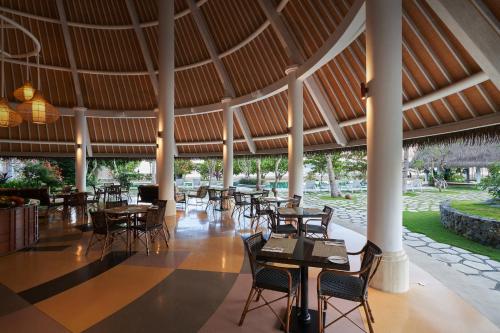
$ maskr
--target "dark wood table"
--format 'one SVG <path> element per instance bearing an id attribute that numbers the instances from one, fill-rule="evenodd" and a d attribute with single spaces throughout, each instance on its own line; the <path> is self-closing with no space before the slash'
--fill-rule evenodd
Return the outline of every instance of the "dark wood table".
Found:
<path id="1" fill-rule="evenodd" d="M 294 200 L 293 198 L 281 197 L 265 197 L 260 199 L 269 204 L 274 204 L 279 208 L 281 204 L 286 203 L 292 202 Z"/>
<path id="2" fill-rule="evenodd" d="M 258 251 L 256 258 L 259 261 L 296 265 L 300 266 L 301 292 L 299 319 L 301 327 L 297 328 L 301 332 L 313 331 L 317 329 L 317 315 L 315 310 L 314 313 L 315 315 L 312 321 L 308 306 L 308 267 L 330 268 L 349 271 L 350 267 L 349 262 L 342 264 L 331 263 L 326 257 L 321 257 L 313 256 L 313 251 L 315 242 L 321 242 L 330 241 L 341 242 L 345 251 L 345 242 L 342 240 L 337 240 L 313 239 L 300 236 L 297 240 L 294 250 L 292 254 L 263 251 Z M 318 309 L 319 312 L 324 309 Z"/>
<path id="3" fill-rule="evenodd" d="M 264 192 L 261 190 L 256 190 L 254 191 L 237 191 L 241 194 L 245 196 L 250 196 L 250 198 L 254 198 L 254 197 L 262 195 Z M 248 215 L 244 215 L 245 217 L 252 218 L 254 217 L 254 206 L 250 199 L 250 214 Z"/>
<path id="4" fill-rule="evenodd" d="M 302 236 L 303 224 L 303 218 L 316 218 L 321 217 L 325 214 L 321 209 L 317 208 L 293 207 L 294 208 L 288 207 L 282 207 L 277 210 L 279 218 L 290 218 L 288 219 L 296 218 L 298 222 L 297 227 L 299 236 Z"/>
<path id="5" fill-rule="evenodd" d="M 138 214 L 143 214 L 147 213 L 147 210 L 153 206 L 151 205 L 128 205 L 126 206 L 122 206 L 105 209 L 103 210 L 106 214 L 118 216 L 127 216 L 126 223 L 127 221 L 127 237 L 126 239 L 128 252 L 131 253 L 131 243 L 130 238 L 131 240 L 130 233 L 132 220 L 136 220 Z"/>

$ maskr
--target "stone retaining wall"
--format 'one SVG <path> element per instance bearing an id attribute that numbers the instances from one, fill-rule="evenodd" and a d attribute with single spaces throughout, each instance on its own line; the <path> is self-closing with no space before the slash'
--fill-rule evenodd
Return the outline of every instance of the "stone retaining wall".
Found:
<path id="1" fill-rule="evenodd" d="M 445 228 L 452 230 L 458 234 L 462 235 L 467 238 L 485 245 L 493 246 L 500 249 L 500 222 L 492 219 L 472 215 L 468 215 L 451 207 L 449 201 L 446 201 L 440 204 L 441 222 Z"/>

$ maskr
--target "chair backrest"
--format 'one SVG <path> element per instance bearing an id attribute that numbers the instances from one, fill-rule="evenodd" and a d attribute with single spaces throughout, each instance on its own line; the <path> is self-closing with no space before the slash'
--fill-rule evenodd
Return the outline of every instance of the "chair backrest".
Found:
<path id="1" fill-rule="evenodd" d="M 200 186 L 197 191 L 197 192 L 196 196 L 199 198 L 204 198 L 206 195 L 208 191 L 208 186 Z"/>
<path id="2" fill-rule="evenodd" d="M 252 197 L 251 200 L 251 204 L 253 204 L 255 211 L 256 215 L 261 215 L 262 213 L 261 201 L 256 197 Z"/>
<path id="3" fill-rule="evenodd" d="M 265 242 L 263 237 L 262 232 L 259 232 L 244 239 L 244 242 L 251 268 L 253 278 L 255 279 L 255 276 L 257 267 L 257 263 L 256 256 L 258 251 L 263 247 Z"/>
<path id="4" fill-rule="evenodd" d="M 377 270 L 381 260 L 382 256 L 382 250 L 376 245 L 370 241 L 367 241 L 362 251 L 362 258 L 360 271 L 364 271 L 359 275 L 363 280 L 363 291 L 364 295 L 367 292 L 368 286 L 370 282 Z"/>
<path id="5" fill-rule="evenodd" d="M 262 193 L 262 197 L 268 197 L 270 192 L 270 190 L 265 189 L 261 191 L 264 193 Z"/>
<path id="6" fill-rule="evenodd" d="M 106 188 L 107 194 L 107 201 L 121 201 L 122 199 L 121 192 L 121 186 L 119 185 L 113 185 Z"/>
<path id="7" fill-rule="evenodd" d="M 70 193 L 72 189 L 72 186 L 70 185 L 67 185 L 63 186 L 63 187 L 61 192 L 64 193 Z"/>
<path id="8" fill-rule="evenodd" d="M 327 228 L 333 216 L 333 208 L 332 208 L 328 206 L 324 206 L 323 211 L 326 214 L 322 216 L 321 223 L 325 228 Z"/>
<path id="9" fill-rule="evenodd" d="M 269 216 L 269 226 L 268 224 L 269 229 L 273 232 L 276 232 L 277 228 L 277 221 L 278 217 L 276 213 L 274 211 L 270 211 Z"/>
<path id="10" fill-rule="evenodd" d="M 91 220 L 93 227 L 93 232 L 99 234 L 105 234 L 108 232 L 108 228 L 106 215 L 104 211 L 100 210 L 91 210 L 90 212 Z"/>
<path id="11" fill-rule="evenodd" d="M 227 196 L 233 196 L 236 191 L 236 187 L 234 186 L 229 186 L 227 194 Z"/>
<path id="12" fill-rule="evenodd" d="M 243 194 L 239 192 L 236 192 L 233 194 L 235 202 L 236 205 L 241 204 L 245 201 L 243 199 L 244 195 Z"/>
<path id="13" fill-rule="evenodd" d="M 70 195 L 68 202 L 69 206 L 74 207 L 78 207 L 87 205 L 86 204 L 87 194 L 84 192 L 77 192 L 79 193 L 74 193 Z"/>
<path id="14" fill-rule="evenodd" d="M 125 206 L 129 205 L 127 200 L 122 200 L 120 201 L 109 201 L 105 203 L 105 207 L 106 209 L 111 208 Z"/>
<path id="15" fill-rule="evenodd" d="M 217 194 L 217 191 L 214 189 L 208 189 L 209 200 L 215 200 L 219 198 Z"/>
<path id="16" fill-rule="evenodd" d="M 169 200 L 157 200 L 156 205 L 158 207 L 159 213 L 162 217 L 165 215 L 166 205 L 167 207 L 167 201 Z"/>
<path id="17" fill-rule="evenodd" d="M 293 199 L 298 202 L 298 204 L 299 206 L 302 198 L 302 196 L 294 194 Z"/>
<path id="18" fill-rule="evenodd" d="M 145 227 L 147 229 L 163 224 L 163 220 L 164 210 L 163 208 L 163 216 L 161 210 L 159 207 L 152 207 L 147 210 L 146 217 Z"/>
<path id="19" fill-rule="evenodd" d="M 302 197 L 298 195 L 295 194 L 293 197 L 292 201 L 290 202 L 289 206 L 293 208 L 296 208 L 300 206 L 301 200 Z"/>
<path id="20" fill-rule="evenodd" d="M 142 185 L 138 186 L 138 202 L 143 202 L 154 203 L 157 199 L 158 201 L 159 191 L 159 187 L 156 185 Z"/>

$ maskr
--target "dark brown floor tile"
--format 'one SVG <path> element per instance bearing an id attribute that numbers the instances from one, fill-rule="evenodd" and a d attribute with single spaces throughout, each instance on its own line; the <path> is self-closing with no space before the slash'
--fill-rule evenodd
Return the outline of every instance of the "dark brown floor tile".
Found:
<path id="1" fill-rule="evenodd" d="M 3 333 L 61 333 L 70 332 L 66 328 L 33 306 L 29 306 L 5 316 L 0 317 L 0 331 Z"/>
<path id="2" fill-rule="evenodd" d="M 29 303 L 7 287 L 0 283 L 0 316 L 3 316 L 19 310 L 31 305 Z"/>

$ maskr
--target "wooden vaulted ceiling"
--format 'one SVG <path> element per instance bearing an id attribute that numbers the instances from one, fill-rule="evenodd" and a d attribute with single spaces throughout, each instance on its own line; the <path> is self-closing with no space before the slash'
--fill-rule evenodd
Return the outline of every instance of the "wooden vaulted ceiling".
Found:
<path id="1" fill-rule="evenodd" d="M 62 0 L 83 98 L 83 106 L 94 111 L 87 121 L 94 156 L 155 156 L 155 120 L 150 115 L 157 105 L 154 86 L 125 0 Z M 254 93 L 284 78 L 287 66 L 291 64 L 280 38 L 256 0 L 198 0 L 197 5 L 206 22 L 208 30 L 237 97 Z M 424 0 L 403 0 L 403 104 L 479 73 L 481 69 L 464 47 Z M 56 0 L 0 0 L 0 13 L 16 21 L 31 31 L 42 44 L 40 63 L 41 89 L 52 104 L 62 108 L 71 108 L 78 106 L 68 53 Z M 191 108 L 219 103 L 224 97 L 224 87 L 201 34 L 185 0 L 175 0 L 176 17 L 175 28 L 175 108 Z M 366 124 L 354 120 L 365 116 L 365 106 L 359 95 L 359 84 L 365 80 L 365 34 L 361 33 L 346 49 L 313 74 L 313 78 L 324 90 L 330 110 L 341 126 L 343 134 L 349 142 L 363 142 L 366 136 Z M 280 11 L 280 16 L 304 59 L 312 57 L 336 30 L 353 4 L 355 0 L 274 0 L 272 5 Z M 495 113 L 500 109 L 500 91 L 489 79 L 461 91 L 405 111 L 403 129 L 407 132 L 444 125 Z M 74 137 L 73 117 L 65 116 L 52 125 L 23 124 L 15 128 L 0 128 L 0 155 L 72 154 Z M 274 152 L 287 147 L 287 93 L 283 91 L 267 98 L 240 107 L 259 152 Z M 201 114 L 177 115 L 175 119 L 175 138 L 180 155 L 220 154 L 222 150 L 222 112 L 218 110 Z M 335 140 L 309 91 L 304 88 L 304 143 L 307 149 L 335 148 Z M 158 69 L 158 33 L 156 0 L 133 0 L 154 70 Z M 7 92 L 11 92 L 27 78 L 27 71 L 23 59 L 6 62 L 5 67 Z M 31 41 L 17 30 L 8 29 L 6 46 L 11 53 L 25 52 L 33 47 Z M 250 153 L 239 123 L 235 118 L 235 152 L 243 154 Z M 498 20 L 500 13 L 498 1 L 482 0 L 483 8 Z M 36 77 L 35 61 L 31 58 L 30 77 Z"/>

